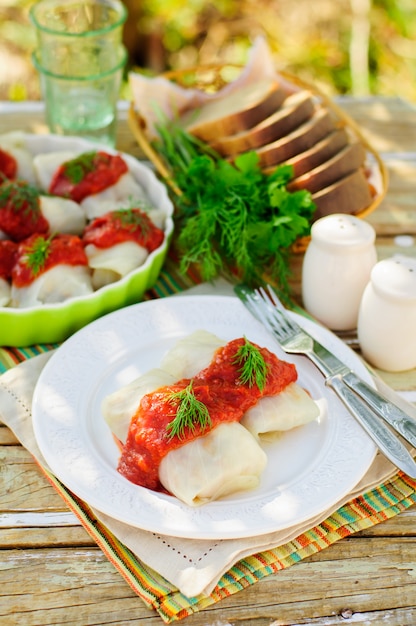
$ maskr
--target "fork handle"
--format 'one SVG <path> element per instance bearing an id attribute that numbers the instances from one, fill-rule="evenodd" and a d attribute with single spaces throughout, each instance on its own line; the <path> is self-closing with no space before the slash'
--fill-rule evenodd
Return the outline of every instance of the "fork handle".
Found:
<path id="1" fill-rule="evenodd" d="M 373 409 L 379 415 L 398 432 L 405 439 L 416 449 L 416 420 L 402 410 L 396 405 L 384 398 L 382 394 L 373 388 L 360 378 L 352 371 L 342 377 L 348 386 L 364 399 Z"/>
<path id="2" fill-rule="evenodd" d="M 336 375 L 326 379 L 326 383 L 337 395 L 346 407 L 373 440 L 384 455 L 396 466 L 412 478 L 416 478 L 416 464 L 411 455 L 406 448 L 383 421 L 381 421 L 369 406 L 358 396 L 350 389 L 341 376 Z"/>

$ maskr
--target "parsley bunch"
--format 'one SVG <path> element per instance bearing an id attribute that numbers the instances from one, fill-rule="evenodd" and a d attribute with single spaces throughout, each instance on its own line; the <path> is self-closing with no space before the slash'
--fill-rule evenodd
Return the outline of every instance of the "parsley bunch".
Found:
<path id="1" fill-rule="evenodd" d="M 282 297 L 289 297 L 290 247 L 300 237 L 309 234 L 311 222 L 315 207 L 309 192 L 304 190 L 293 192 L 287 191 L 287 184 L 293 176 L 293 168 L 288 165 L 277 166 L 271 175 L 264 174 L 260 168 L 258 155 L 254 152 L 247 152 L 236 157 L 233 163 L 223 159 L 202 142 L 187 133 L 174 123 L 157 125 L 159 138 L 153 144 L 170 168 L 173 180 L 183 193 L 176 198 L 178 235 L 177 242 L 179 252 L 180 270 L 185 273 L 191 264 L 195 264 L 200 268 L 201 279 L 209 281 L 224 273 L 233 276 L 249 284 L 260 284 L 265 277 L 276 284 Z"/>

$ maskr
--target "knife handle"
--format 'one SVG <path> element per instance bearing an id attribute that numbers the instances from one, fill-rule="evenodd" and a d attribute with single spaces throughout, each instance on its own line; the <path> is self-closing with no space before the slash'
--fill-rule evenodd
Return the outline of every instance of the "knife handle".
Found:
<path id="1" fill-rule="evenodd" d="M 410 416 L 361 379 L 354 373 L 354 372 L 350 372 L 343 376 L 346 383 L 351 389 L 371 406 L 376 413 L 389 424 L 405 439 L 416 449 L 416 420 Z"/>
<path id="2" fill-rule="evenodd" d="M 412 457 L 406 448 L 383 421 L 381 421 L 369 406 L 358 396 L 352 391 L 340 376 L 332 376 L 326 380 L 326 384 L 334 391 L 346 407 L 373 440 L 384 455 L 396 466 L 412 478 L 416 478 L 416 464 Z"/>

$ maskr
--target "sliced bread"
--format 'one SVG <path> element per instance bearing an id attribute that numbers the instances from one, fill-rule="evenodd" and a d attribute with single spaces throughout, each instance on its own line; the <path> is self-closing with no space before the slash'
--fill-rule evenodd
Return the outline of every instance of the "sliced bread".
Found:
<path id="1" fill-rule="evenodd" d="M 349 144 L 331 158 L 308 172 L 292 180 L 288 185 L 288 190 L 293 191 L 304 189 L 309 190 L 312 194 L 328 186 L 349 174 L 350 174 L 363 165 L 366 157 L 366 152 L 363 145 L 356 141 Z"/>
<path id="2" fill-rule="evenodd" d="M 273 142 L 288 134 L 297 128 L 306 121 L 311 118 L 315 110 L 315 104 L 311 92 L 303 90 L 287 97 L 280 108 L 256 125 L 248 129 L 230 136 L 220 137 L 211 144 L 213 149 L 223 156 L 231 156 L 263 146 Z"/>
<path id="3" fill-rule="evenodd" d="M 323 108 L 319 108 L 309 120 L 300 126 L 294 131 L 286 136 L 265 146 L 259 147 L 256 151 L 259 156 L 259 163 L 263 168 L 282 163 L 309 149 L 329 134 L 335 129 L 335 122 L 330 112 Z"/>
<path id="4" fill-rule="evenodd" d="M 264 80 L 255 84 L 251 84 L 222 98 L 210 101 L 199 108 L 187 112 L 179 118 L 179 124 L 190 133 L 209 143 L 220 137 L 234 134 L 254 126 L 280 108 L 287 95 L 286 91 L 280 85 L 277 81 Z"/>
<path id="5" fill-rule="evenodd" d="M 312 195 L 312 198 L 317 207 L 314 216 L 314 220 L 333 213 L 342 213 L 355 214 L 367 208 L 371 203 L 373 199 L 370 185 L 363 168 L 359 168 L 354 172 Z"/>

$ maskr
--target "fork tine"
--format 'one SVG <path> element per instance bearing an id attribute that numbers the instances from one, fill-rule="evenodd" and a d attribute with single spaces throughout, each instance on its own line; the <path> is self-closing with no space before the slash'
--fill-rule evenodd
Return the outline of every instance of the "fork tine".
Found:
<path id="1" fill-rule="evenodd" d="M 284 306 L 278 297 L 275 291 L 272 287 L 271 285 L 267 284 L 267 288 L 268 294 L 272 301 L 274 305 L 280 309 L 280 310 L 284 310 L 285 308 Z"/>
<path id="2" fill-rule="evenodd" d="M 287 334 L 291 333 L 292 334 L 300 331 L 298 324 L 291 319 L 287 313 L 284 307 L 273 290 L 272 290 L 270 294 L 274 301 L 270 300 L 269 293 L 262 286 L 257 290 L 261 296 L 269 314 L 268 318 L 270 323 L 272 323 L 275 329 L 282 329 Z M 271 290 L 270 286 L 267 287 Z"/>

